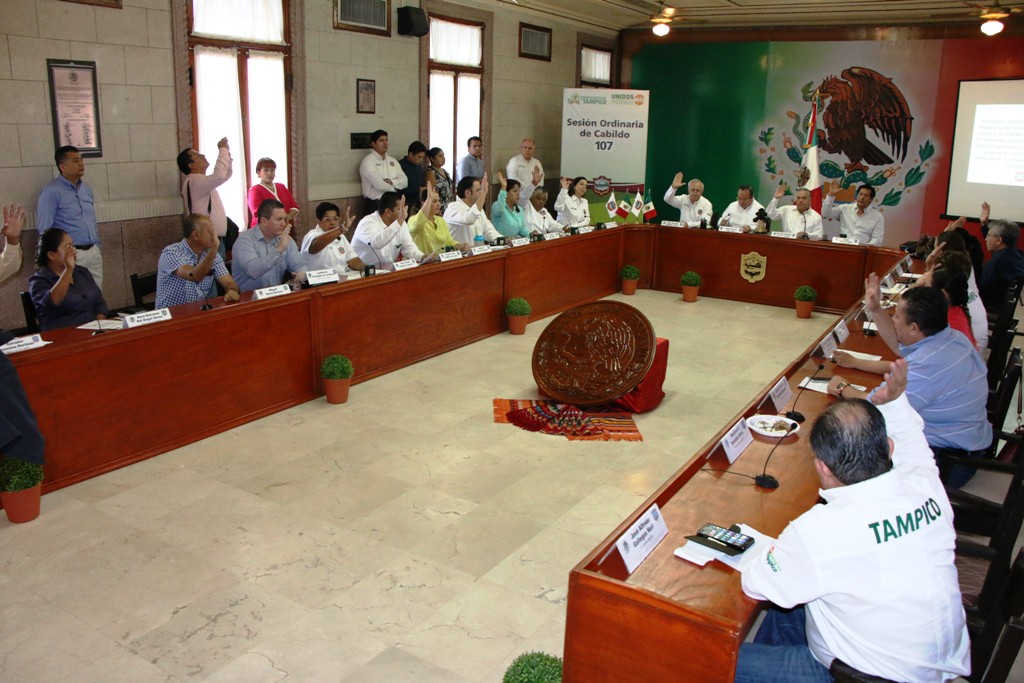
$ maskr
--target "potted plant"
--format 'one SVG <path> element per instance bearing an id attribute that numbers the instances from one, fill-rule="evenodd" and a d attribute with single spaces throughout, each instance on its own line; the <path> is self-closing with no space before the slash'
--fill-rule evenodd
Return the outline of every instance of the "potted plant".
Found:
<path id="1" fill-rule="evenodd" d="M 808 285 L 804 285 L 797 288 L 794 294 L 797 318 L 810 318 L 817 298 L 817 293 L 815 289 Z"/>
<path id="2" fill-rule="evenodd" d="M 40 515 L 41 485 L 43 478 L 43 466 L 14 458 L 5 457 L 0 459 L 0 499 L 9 521 L 13 523 L 21 523 L 33 520 Z"/>
<path id="3" fill-rule="evenodd" d="M 701 282 L 701 278 L 699 274 L 693 271 L 688 271 L 682 275 L 680 282 L 682 287 L 683 300 L 687 302 L 693 302 L 697 301 L 699 289 Z"/>
<path id="4" fill-rule="evenodd" d="M 527 300 L 520 297 L 513 297 L 507 302 L 505 310 L 507 316 L 509 331 L 510 334 L 523 335 L 525 331 L 531 310 L 532 310 Z"/>
<path id="5" fill-rule="evenodd" d="M 351 381 L 354 371 L 353 363 L 346 356 L 338 354 L 333 354 L 326 357 L 321 364 L 321 373 L 326 397 L 329 403 L 336 404 L 345 403 L 348 398 Z"/>
<path id="6" fill-rule="evenodd" d="M 624 265 L 620 272 L 622 283 L 622 291 L 624 295 L 634 295 L 638 285 L 639 270 L 636 266 L 630 265 Z"/>
<path id="7" fill-rule="evenodd" d="M 504 674 L 502 683 L 560 683 L 562 679 L 563 664 L 561 658 L 545 653 L 536 651 L 532 651 L 520 655 L 511 663 Z"/>

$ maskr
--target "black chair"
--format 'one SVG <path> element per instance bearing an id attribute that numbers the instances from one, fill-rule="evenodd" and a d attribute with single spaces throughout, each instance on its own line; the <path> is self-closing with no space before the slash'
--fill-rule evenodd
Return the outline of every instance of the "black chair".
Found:
<path id="1" fill-rule="evenodd" d="M 1017 322 L 1013 317 L 1017 307 L 1018 293 L 1010 291 L 1004 301 L 991 328 L 991 333 L 989 338 L 988 379 L 990 392 L 995 392 L 1006 365 L 1007 358 L 1013 343 L 1017 326 Z"/>
<path id="2" fill-rule="evenodd" d="M 155 297 L 157 282 L 157 271 L 140 275 L 133 273 L 130 277 L 135 306 L 144 310 L 155 310 Z M 146 296 L 153 296 L 154 300 L 146 302 Z"/>
<path id="3" fill-rule="evenodd" d="M 30 334 L 36 333 L 40 331 L 39 325 L 36 316 L 34 305 L 31 299 L 29 292 L 21 291 L 20 296 L 26 323 L 26 332 Z"/>
<path id="4" fill-rule="evenodd" d="M 1020 618 L 1024 610 L 1024 549 L 1018 553 L 1003 583 L 1001 589 L 988 612 L 982 615 L 973 615 L 968 618 L 968 628 L 971 638 L 972 674 L 967 678 L 974 683 L 1005 683 L 1019 653 L 1024 637 L 1024 622 Z"/>

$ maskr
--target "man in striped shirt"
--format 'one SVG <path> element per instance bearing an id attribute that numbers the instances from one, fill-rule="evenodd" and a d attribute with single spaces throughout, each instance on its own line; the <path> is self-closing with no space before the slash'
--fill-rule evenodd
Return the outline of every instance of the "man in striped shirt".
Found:
<path id="1" fill-rule="evenodd" d="M 986 410 L 988 394 L 987 372 L 983 360 L 966 336 L 947 326 L 947 301 L 942 291 L 932 287 L 918 287 L 905 290 L 892 318 L 882 310 L 878 278 L 873 273 L 866 282 L 865 305 L 877 325 L 879 334 L 891 349 L 906 359 L 909 368 L 907 391 L 908 400 L 925 421 L 925 436 L 937 458 L 947 455 L 978 458 L 992 442 L 992 428 L 988 421 Z M 834 359 L 840 366 L 884 374 L 889 364 L 882 361 L 866 361 L 837 350 Z M 855 390 L 840 376 L 834 376 L 829 384 L 829 393 L 845 398 L 862 397 L 869 395 Z M 962 486 L 973 476 L 974 468 L 954 467 L 946 483 L 954 487 Z"/>

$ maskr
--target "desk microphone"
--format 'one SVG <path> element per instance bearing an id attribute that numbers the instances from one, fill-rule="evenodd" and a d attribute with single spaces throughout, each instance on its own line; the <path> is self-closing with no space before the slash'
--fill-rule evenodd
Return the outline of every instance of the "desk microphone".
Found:
<path id="1" fill-rule="evenodd" d="M 793 405 L 793 409 L 785 413 L 785 417 L 798 423 L 803 423 L 806 419 L 803 414 L 795 410 L 796 405 L 802 394 L 819 373 L 825 368 L 824 364 L 819 364 L 817 369 L 807 381 L 800 387 Z"/>
<path id="2" fill-rule="evenodd" d="M 208 291 L 210 291 L 206 288 L 203 289 L 204 297 L 204 303 L 200 309 L 201 311 L 212 310 L 212 306 L 209 302 Z"/>
<path id="3" fill-rule="evenodd" d="M 92 333 L 92 337 L 106 332 L 102 325 L 102 321 L 98 317 L 96 320 L 97 325 L 97 329 Z"/>
<path id="4" fill-rule="evenodd" d="M 796 424 L 791 424 L 785 433 L 779 439 L 767 457 L 762 474 L 754 477 L 756 486 L 767 489 L 775 489 L 779 487 L 779 481 L 773 476 L 767 474 L 767 467 L 771 458 L 780 443 L 788 437 L 797 426 Z"/>

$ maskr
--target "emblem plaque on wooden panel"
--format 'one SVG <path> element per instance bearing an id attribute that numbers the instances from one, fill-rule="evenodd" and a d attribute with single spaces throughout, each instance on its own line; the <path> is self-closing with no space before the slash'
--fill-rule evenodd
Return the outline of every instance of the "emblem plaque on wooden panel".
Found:
<path id="1" fill-rule="evenodd" d="M 746 254 L 741 254 L 740 271 L 741 276 L 750 283 L 755 283 L 761 280 L 765 277 L 766 271 L 767 257 L 754 251 Z"/>

